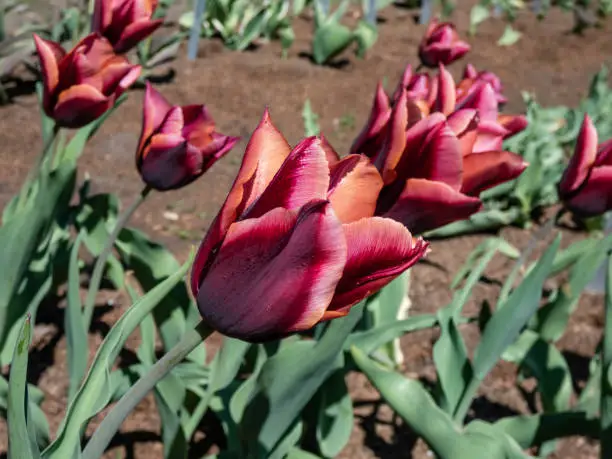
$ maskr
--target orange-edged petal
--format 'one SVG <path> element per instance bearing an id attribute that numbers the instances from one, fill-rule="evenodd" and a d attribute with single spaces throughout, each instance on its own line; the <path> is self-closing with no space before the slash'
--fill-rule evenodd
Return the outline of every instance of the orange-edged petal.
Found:
<path id="1" fill-rule="evenodd" d="M 438 85 L 438 93 L 434 110 L 442 113 L 447 116 L 454 111 L 456 104 L 456 91 L 454 79 L 442 63 L 439 64 Z"/>
<path id="2" fill-rule="evenodd" d="M 329 167 L 320 140 L 315 137 L 310 137 L 301 141 L 292 151 L 266 189 L 254 203 L 245 212 L 243 217 L 250 218 L 258 217 L 277 207 L 281 207 L 291 210 L 297 210 L 312 200 L 322 200 L 326 199 L 329 186 Z"/>
<path id="3" fill-rule="evenodd" d="M 340 156 L 327 139 L 323 134 L 319 134 L 319 139 L 321 143 L 321 146 L 325 152 L 328 163 L 330 167 L 339 162 L 340 160 Z"/>
<path id="4" fill-rule="evenodd" d="M 464 194 L 443 183 L 431 181 L 424 179 L 411 179 L 406 182 L 404 190 L 393 206 L 384 216 L 400 222 L 414 234 L 421 234 L 427 231 L 435 229 L 456 221 L 467 219 L 473 214 L 479 211 L 482 205 L 479 199 Z"/>
<path id="5" fill-rule="evenodd" d="M 115 52 L 121 54 L 127 52 L 158 29 L 163 23 L 163 19 L 152 20 L 147 19 L 143 20 L 138 20 L 130 24 L 121 32 L 120 39 L 115 43 L 113 45 Z"/>
<path id="6" fill-rule="evenodd" d="M 79 128 L 85 126 L 99 117 L 112 105 L 113 100 L 105 96 L 93 87 L 88 85 L 76 85 L 60 93 L 53 112 L 53 117 L 57 124 L 63 127 L 72 128 Z"/>
<path id="7" fill-rule="evenodd" d="M 142 128 L 137 151 L 137 158 L 141 155 L 145 143 L 154 132 L 159 129 L 172 107 L 165 97 L 159 92 L 147 81 L 145 84 L 145 91 L 143 101 L 143 117 Z"/>
<path id="8" fill-rule="evenodd" d="M 115 89 L 114 93 L 115 99 L 121 95 L 137 81 L 143 68 L 139 65 L 135 65 L 131 67 L 129 72 L 123 77 L 119 83 L 118 87 Z"/>
<path id="9" fill-rule="evenodd" d="M 225 335 L 248 341 L 263 341 L 310 328 L 321 319 L 331 300 L 346 263 L 347 249 L 342 225 L 335 216 L 328 202 L 312 202 L 298 213 L 283 209 L 275 209 L 258 218 L 245 220 L 232 225 L 214 261 L 200 283 L 196 296 L 199 309 L 207 324 Z"/>
<path id="10" fill-rule="evenodd" d="M 382 179 L 376 168 L 365 155 L 349 155 L 331 167 L 330 174 L 330 183 L 328 197 L 337 216 L 341 222 L 346 223 L 373 216 L 376 208 L 376 204 L 379 193 L 383 185 Z"/>
<path id="11" fill-rule="evenodd" d="M 478 136 L 478 132 L 477 130 L 479 122 L 478 111 L 474 109 L 464 109 L 453 112 L 447 119 L 448 125 L 458 138 L 460 143 L 462 157 L 472 153 L 475 144 Z"/>
<path id="12" fill-rule="evenodd" d="M 463 184 L 461 190 L 462 193 L 472 196 L 477 196 L 485 190 L 516 178 L 523 172 L 528 165 L 521 156 L 511 152 L 503 151 L 488 151 L 469 155 L 464 157 Z"/>
<path id="13" fill-rule="evenodd" d="M 576 143 L 574 153 L 563 175 L 559 184 L 559 194 L 563 197 L 572 193 L 582 186 L 582 185 L 587 178 L 592 167 L 596 159 L 598 136 L 595 127 L 588 114 L 585 114 L 583 122 Z"/>
<path id="14" fill-rule="evenodd" d="M 384 144 L 378 155 L 374 159 L 374 163 L 380 172 L 385 183 L 391 183 L 396 177 L 395 169 L 401 158 L 406 148 L 406 131 L 409 119 L 408 107 L 407 106 L 408 100 L 406 91 L 403 87 L 400 91 L 400 95 L 393 108 L 386 135 Z"/>
<path id="15" fill-rule="evenodd" d="M 377 86 L 373 104 L 368 120 L 366 124 L 353 143 L 350 149 L 350 153 L 359 154 L 364 154 L 371 158 L 375 157 L 382 146 L 385 129 L 391 115 L 390 101 L 382 86 L 379 81 Z"/>
<path id="16" fill-rule="evenodd" d="M 506 139 L 524 130 L 528 126 L 528 122 L 527 118 L 523 115 L 498 115 L 498 123 L 500 124 L 508 131 L 505 137 Z"/>
<path id="17" fill-rule="evenodd" d="M 342 277 L 338 285 L 332 302 L 323 319 L 327 319 L 347 314 L 353 305 L 379 290 L 417 262 L 427 251 L 428 243 L 419 238 L 413 238 L 410 232 L 402 224 L 387 218 L 376 217 L 362 219 L 344 226 L 348 252 L 347 260 Z"/>
<path id="18" fill-rule="evenodd" d="M 52 106 L 54 102 L 54 94 L 59 82 L 59 73 L 58 62 L 65 56 L 66 52 L 59 44 L 49 40 L 46 40 L 34 33 L 33 36 L 40 62 L 42 74 L 44 91 L 44 98 L 43 103 L 47 114 L 50 115 L 52 110 Z"/>
<path id="19" fill-rule="evenodd" d="M 612 166 L 602 166 L 593 169 L 586 182 L 575 194 L 564 200 L 565 205 L 573 212 L 583 217 L 591 217 L 601 215 L 612 209 Z"/>
<path id="20" fill-rule="evenodd" d="M 221 209 L 212 224 L 197 252 L 192 271 L 192 291 L 197 292 L 197 279 L 203 271 L 210 257 L 211 253 L 223 239 L 229 226 L 241 216 L 247 207 L 261 195 L 275 175 L 291 151 L 289 144 L 271 121 L 267 107 L 259 124 L 253 133 L 245 151 L 241 166 L 230 191 Z"/>

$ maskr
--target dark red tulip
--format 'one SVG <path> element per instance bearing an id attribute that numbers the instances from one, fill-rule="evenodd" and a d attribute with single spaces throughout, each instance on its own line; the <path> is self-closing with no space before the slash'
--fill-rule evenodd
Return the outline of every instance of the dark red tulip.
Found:
<path id="1" fill-rule="evenodd" d="M 272 123 L 267 111 L 247 146 L 241 167 L 226 200 L 200 247 L 192 269 L 191 286 L 203 318 L 210 326 L 226 335 L 249 341 L 264 341 L 311 328 L 319 322 L 346 315 L 355 304 L 381 288 L 419 260 L 426 253 L 427 245 L 421 238 L 413 238 L 406 228 L 393 220 L 372 216 L 382 181 L 379 174 L 365 156 L 350 155 L 330 165 L 320 139 L 313 137 L 305 139 L 292 149 Z"/>
<path id="2" fill-rule="evenodd" d="M 205 105 L 173 106 L 147 82 L 143 105 L 143 126 L 136 155 L 137 167 L 144 181 L 151 187 L 160 191 L 179 188 L 190 183 L 199 177 L 232 148 L 239 139 L 221 134 L 215 131 L 215 124 Z"/>
<path id="3" fill-rule="evenodd" d="M 527 166 L 521 157 L 513 153 L 495 150 L 487 151 L 478 149 L 480 123 L 476 110 L 463 110 L 452 114 L 448 119 L 441 113 L 435 113 L 415 123 L 410 123 L 409 101 L 406 91 L 403 91 L 393 109 L 382 148 L 374 157 L 374 162 L 383 177 L 384 185 L 378 200 L 376 213 L 396 220 L 402 223 L 415 234 L 420 234 L 458 220 L 464 220 L 481 209 L 481 202 L 477 197 L 482 191 L 518 177 Z M 483 147 L 487 143 L 481 140 Z"/>
<path id="4" fill-rule="evenodd" d="M 151 34 L 162 25 L 163 19 L 152 20 L 152 16 L 157 6 L 157 0 L 96 0 L 91 28 L 93 32 L 97 32 L 108 39 L 113 46 L 116 53 L 125 53 Z"/>
<path id="5" fill-rule="evenodd" d="M 448 65 L 464 56 L 470 49 L 470 45 L 460 39 L 455 27 L 452 23 L 446 22 L 441 23 L 434 19 L 429 25 L 421 42 L 419 48 L 419 57 L 423 65 L 430 67 L 435 67 L 441 64 Z"/>
<path id="6" fill-rule="evenodd" d="M 559 195 L 565 206 L 573 212 L 583 217 L 591 217 L 600 215 L 612 209 L 612 141 L 609 140 L 598 146 L 598 137 L 597 132 L 589 116 L 585 115 L 583 123 L 576 144 L 574 153 L 566 169 L 558 186 Z"/>
<path id="7" fill-rule="evenodd" d="M 75 128 L 83 127 L 96 119 L 113 106 L 116 99 L 137 80 L 141 70 L 140 66 L 132 65 L 123 57 L 115 54 L 111 45 L 107 40 L 96 34 L 91 34 L 85 37 L 68 53 L 57 43 L 42 38 L 34 34 L 34 39 L 41 65 L 43 84 L 43 107 L 46 114 L 55 120 L 60 127 Z"/>

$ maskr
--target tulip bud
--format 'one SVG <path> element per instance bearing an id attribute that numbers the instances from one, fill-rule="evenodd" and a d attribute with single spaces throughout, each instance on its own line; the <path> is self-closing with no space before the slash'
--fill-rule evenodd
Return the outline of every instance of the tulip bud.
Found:
<path id="1" fill-rule="evenodd" d="M 183 187 L 196 179 L 209 169 L 214 163 L 231 149 L 239 139 L 221 134 L 215 131 L 215 124 L 204 105 L 173 106 L 147 82 L 143 105 L 143 126 L 136 155 L 137 167 L 145 183 L 154 189 L 162 191 Z"/>
<path id="2" fill-rule="evenodd" d="M 154 32 L 163 23 L 163 19 L 151 20 L 157 4 L 157 0 L 96 0 L 92 20 L 91 29 L 108 39 L 116 53 L 125 53 Z"/>
<path id="3" fill-rule="evenodd" d="M 598 146 L 598 137 L 597 132 L 589 116 L 585 115 L 583 123 L 576 144 L 574 153 L 558 185 L 558 191 L 560 198 L 568 209 L 582 217 L 591 217 L 600 215 L 612 209 L 612 142 L 608 141 Z"/>
<path id="4" fill-rule="evenodd" d="M 427 243 L 411 235 L 402 225 L 389 219 L 371 216 L 382 180 L 365 155 L 350 155 L 329 165 L 327 152 L 319 139 L 310 137 L 291 149 L 282 135 L 272 124 L 267 110 L 247 146 L 240 170 L 223 206 L 200 247 L 193 266 L 191 281 L 192 291 L 205 322 L 225 335 L 253 342 L 265 341 L 308 329 L 322 321 L 345 316 L 355 304 L 380 289 L 418 261 L 427 252 Z"/>
<path id="5" fill-rule="evenodd" d="M 115 54 L 111 45 L 106 39 L 94 34 L 87 35 L 68 53 L 57 43 L 43 39 L 34 34 L 34 39 L 41 65 L 43 85 L 43 107 L 46 114 L 55 120 L 60 127 L 79 128 L 92 122 L 113 106 L 116 99 L 137 80 L 141 70 L 140 66 L 132 66 L 125 58 Z"/>
<path id="6" fill-rule="evenodd" d="M 448 22 L 440 23 L 434 19 L 429 25 L 421 42 L 419 48 L 419 57 L 423 65 L 430 67 L 435 67 L 441 64 L 448 65 L 465 55 L 470 49 L 470 45 L 460 39 L 454 25 Z"/>

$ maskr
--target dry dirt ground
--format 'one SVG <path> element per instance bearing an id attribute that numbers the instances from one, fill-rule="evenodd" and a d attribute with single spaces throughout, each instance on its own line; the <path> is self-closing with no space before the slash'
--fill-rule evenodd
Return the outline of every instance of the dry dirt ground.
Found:
<path id="1" fill-rule="evenodd" d="M 198 243 L 223 200 L 239 164 L 246 142 L 267 104 L 274 121 L 292 144 L 303 135 L 301 110 L 306 97 L 320 116 L 321 129 L 340 152 L 346 151 L 367 116 L 376 82 L 387 78 L 387 88 L 393 87 L 407 62 L 416 63 L 416 48 L 425 27 L 414 24 L 415 11 L 391 6 L 380 13 L 379 40 L 363 61 L 347 53 L 335 67 L 316 67 L 307 57 L 312 24 L 306 17 L 295 21 L 297 39 L 287 59 L 280 59 L 280 47 L 275 43 L 241 53 L 226 51 L 218 41 L 202 41 L 197 61 L 187 62 L 184 48 L 174 66 L 177 76 L 169 83 L 157 87 L 173 104 L 207 103 L 222 133 L 242 136 L 242 141 L 204 177 L 183 190 L 161 194 L 155 192 L 138 211 L 132 223 L 170 247 L 183 260 L 191 246 Z M 584 93 L 591 75 L 612 58 L 611 24 L 586 31 L 582 37 L 571 34 L 572 16 L 553 11 L 541 24 L 530 14 L 520 16 L 515 26 L 524 36 L 514 47 L 500 48 L 495 44 L 505 25 L 497 19 L 482 24 L 476 37 L 469 38 L 473 50 L 466 61 L 495 72 L 501 77 L 510 101 L 506 111 L 519 113 L 523 108 L 520 91 L 534 92 L 541 104 L 575 105 Z M 140 130 L 142 91 L 132 91 L 127 102 L 112 116 L 90 144 L 81 161 L 81 173 L 88 173 L 97 192 L 117 192 L 125 204 L 143 187 L 134 167 L 134 151 Z M 361 375 L 351 375 L 349 383 L 358 410 L 351 442 L 339 457 L 346 459 L 429 457 L 426 446 L 415 440 L 408 427 L 393 422 L 389 408 L 379 402 L 378 394 Z M 0 164 L 3 170 L 0 185 L 0 205 L 4 205 L 17 188 L 40 150 L 39 121 L 34 95 L 19 95 L 11 106 L 0 107 Z M 433 312 L 450 300 L 449 282 L 469 253 L 485 236 L 478 235 L 433 242 L 429 263 L 413 268 L 411 291 L 414 313 Z M 64 413 L 66 381 L 65 338 L 61 329 L 61 309 L 54 309 L 42 315 L 30 378 L 46 392 L 44 407 L 54 431 Z M 588 362 L 602 331 L 602 297 L 585 295 L 560 344 L 573 367 L 578 387 L 585 378 Z M 125 424 L 112 452 L 122 451 L 123 457 L 139 459 L 160 459 L 159 423 L 152 398 L 147 398 Z M 474 414 L 487 420 L 529 409 L 515 384 L 515 370 L 509 363 L 497 366 L 480 391 Z M 431 351 L 435 333 L 428 331 L 411 334 L 402 340 L 407 375 L 431 379 L 434 375 Z M 597 445 L 581 438 L 563 441 L 557 458 L 588 458 L 597 456 Z M 94 348 L 125 306 L 119 298 L 115 309 L 101 308 L 89 345 Z M 499 289 L 495 284 L 478 287 L 467 311 L 475 312 L 483 298 L 494 298 Z M 517 229 L 505 229 L 501 234 L 519 248 L 526 246 L 530 233 Z M 471 1 L 459 7 L 454 18 L 460 32 L 466 35 Z M 499 258 L 487 273 L 492 279 L 503 279 L 510 265 Z M 479 339 L 474 328 L 463 329 L 470 348 Z M 6 450 L 6 426 L 0 422 L 0 451 Z M 564 245 L 585 235 L 565 230 Z M 207 441 L 201 441 L 193 457 L 202 457 Z M 176 213 L 179 220 L 169 220 L 163 215 L 169 211 Z M 461 72 L 463 62 L 452 67 L 453 73 Z"/>

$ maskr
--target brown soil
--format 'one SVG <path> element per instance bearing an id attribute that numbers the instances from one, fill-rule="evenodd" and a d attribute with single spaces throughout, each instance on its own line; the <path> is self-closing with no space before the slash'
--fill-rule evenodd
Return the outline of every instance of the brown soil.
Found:
<path id="1" fill-rule="evenodd" d="M 367 117 L 376 81 L 387 77 L 390 89 L 408 62 L 416 63 L 416 47 L 424 29 L 413 22 L 414 11 L 392 6 L 381 12 L 380 38 L 365 60 L 358 60 L 348 53 L 337 67 L 316 67 L 303 54 L 309 51 L 311 23 L 305 19 L 296 20 L 296 41 L 288 59 L 281 60 L 279 45 L 274 43 L 245 53 L 227 52 L 219 42 L 202 42 L 198 61 L 186 62 L 184 49 L 174 66 L 177 72 L 174 82 L 157 86 L 174 104 L 207 103 L 222 133 L 242 136 L 242 142 L 201 179 L 181 191 L 153 194 L 137 212 L 133 223 L 170 247 L 183 260 L 191 246 L 198 243 L 228 190 L 249 136 L 267 104 L 274 121 L 292 144 L 303 135 L 301 108 L 308 97 L 319 116 L 322 130 L 339 151 L 345 151 Z M 474 48 L 468 59 L 477 67 L 492 70 L 501 77 L 510 100 L 508 112 L 522 111 L 521 90 L 534 92 L 542 104 L 576 104 L 586 89 L 589 77 L 612 57 L 609 24 L 600 29 L 587 30 L 582 37 L 570 34 L 573 17 L 554 11 L 540 25 L 531 14 L 522 15 L 514 26 L 525 34 L 513 48 L 499 48 L 495 43 L 506 25 L 494 19 L 481 25 L 478 35 L 469 39 Z M 106 123 L 81 159 L 81 172 L 90 174 L 95 191 L 118 193 L 125 205 L 142 187 L 133 164 L 133 154 L 140 128 L 142 92 L 134 90 L 125 104 Z M 429 458 L 426 445 L 415 441 L 407 427 L 392 423 L 390 409 L 379 402 L 378 394 L 361 374 L 350 377 L 352 396 L 361 406 L 351 440 L 340 458 Z M 1 108 L 0 161 L 5 170 L 0 188 L 0 205 L 4 205 L 20 184 L 40 149 L 39 120 L 33 95 L 18 97 L 13 105 Z M 411 293 L 414 313 L 433 312 L 450 300 L 449 283 L 471 250 L 482 241 L 483 236 L 468 236 L 446 241 L 433 242 L 429 263 L 414 267 Z M 48 318 L 49 324 L 38 326 L 32 378 L 47 394 L 44 406 L 54 433 L 64 413 L 66 384 L 65 339 L 56 318 Z M 602 330 L 602 297 L 584 295 L 560 346 L 570 354 L 578 375 L 582 376 Z M 160 458 L 159 423 L 152 398 L 146 399 L 126 423 L 115 444 L 128 458 Z M 480 391 L 475 415 L 491 419 L 528 409 L 515 385 L 515 368 L 508 363 L 497 366 Z M 407 373 L 414 377 L 434 378 L 431 348 L 436 333 L 427 331 L 411 334 L 402 340 Z M 597 456 L 597 444 L 581 439 L 564 440 L 557 458 L 588 458 Z M 118 318 L 126 303 L 118 296 L 115 308 L 100 308 L 99 326 L 90 338 L 90 347 L 95 350 L 108 326 Z M 494 298 L 499 288 L 494 285 L 478 286 L 467 312 L 474 312 L 483 298 Z M 509 228 L 501 234 L 518 247 L 526 246 L 530 232 Z M 469 20 L 469 5 L 461 5 L 454 17 L 460 32 L 465 34 Z M 502 281 L 510 266 L 499 258 L 487 275 Z M 477 331 L 467 326 L 464 331 L 470 349 L 478 338 Z M 6 450 L 6 427 L 0 420 L 0 451 Z M 584 235 L 568 233 L 563 240 L 565 244 Z M 178 221 L 169 220 L 163 215 L 170 210 L 178 215 Z M 452 67 L 454 72 L 461 72 L 461 64 Z M 138 344 L 135 336 L 129 346 Z"/>

